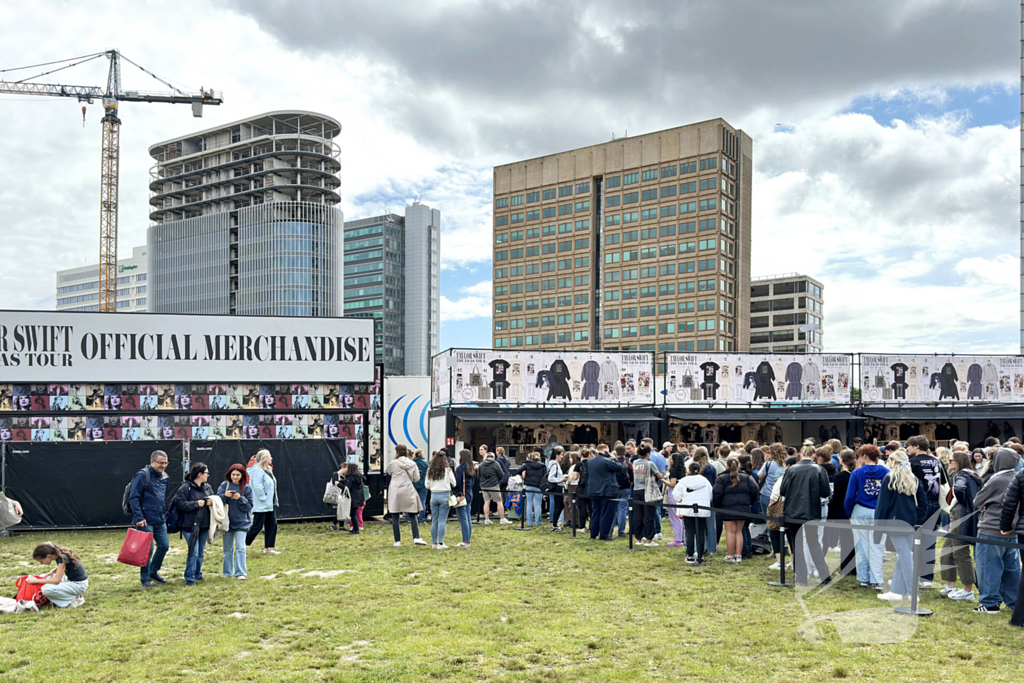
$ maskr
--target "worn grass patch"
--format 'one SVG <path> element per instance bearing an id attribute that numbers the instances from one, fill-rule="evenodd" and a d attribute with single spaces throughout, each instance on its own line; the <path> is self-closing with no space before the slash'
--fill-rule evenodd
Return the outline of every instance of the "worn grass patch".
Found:
<path id="1" fill-rule="evenodd" d="M 939 680 L 1018 681 L 1024 679 L 1024 631 L 1007 626 L 1008 616 L 975 616 L 968 605 L 939 598 L 937 590 L 925 591 L 923 604 L 936 614 L 920 621 L 910 641 L 900 644 L 844 643 L 834 625 L 819 621 L 821 643 L 808 643 L 796 631 L 806 620 L 839 611 L 876 609 L 886 606 L 850 578 L 801 607 L 791 590 L 768 588 L 770 559 L 760 558 L 736 566 L 718 561 L 702 569 L 685 566 L 681 549 L 663 547 L 627 552 L 623 541 L 598 543 L 543 531 L 522 532 L 496 526 L 474 528 L 473 548 L 438 551 L 412 545 L 410 537 L 393 549 L 389 526 L 370 523 L 360 537 L 330 533 L 324 524 L 284 525 L 279 537 L 280 556 L 264 556 L 255 545 L 249 557 L 249 581 L 220 578 L 221 548 L 208 548 L 204 582 L 186 591 L 182 579 L 184 542 L 175 538 L 163 572 L 170 583 L 145 592 L 139 588 L 137 570 L 113 562 L 124 532 L 23 534 L 0 540 L 0 593 L 13 597 L 15 578 L 31 570 L 30 549 L 45 538 L 70 546 L 83 557 L 91 582 L 86 604 L 78 610 L 53 610 L 37 615 L 0 615 L 0 678 L 4 681 L 515 681 L 750 681 L 851 679 L 897 681 Z M 447 541 L 458 542 L 458 524 L 451 522 Z"/>

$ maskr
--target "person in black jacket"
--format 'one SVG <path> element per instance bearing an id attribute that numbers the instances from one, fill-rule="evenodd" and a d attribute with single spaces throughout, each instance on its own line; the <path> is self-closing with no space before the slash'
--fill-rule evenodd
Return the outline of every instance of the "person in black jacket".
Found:
<path id="1" fill-rule="evenodd" d="M 536 451 L 530 454 L 529 458 L 524 464 L 520 472 L 523 478 L 524 488 L 526 495 L 526 508 L 525 527 L 540 526 L 542 519 L 542 503 L 544 483 L 547 476 L 547 468 L 541 463 L 542 451 Z"/>
<path id="2" fill-rule="evenodd" d="M 590 532 L 591 537 L 606 541 L 611 541 L 611 530 L 618 506 L 614 499 L 618 496 L 620 474 L 625 476 L 625 471 L 621 464 L 610 458 L 607 450 L 599 450 L 597 455 L 586 462 L 586 470 L 587 478 L 585 492 L 590 501 L 592 512 Z"/>
<path id="3" fill-rule="evenodd" d="M 1000 516 L 1000 534 L 1006 538 L 1016 532 L 1018 543 L 1024 543 L 1024 468 L 1015 475 L 1015 476 L 1008 486 L 1003 498 Z M 1023 573 L 1018 585 L 1018 598 L 1009 623 L 1014 626 L 1024 627 L 1024 601 L 1019 597 L 1024 595 L 1024 575 Z"/>
<path id="4" fill-rule="evenodd" d="M 849 518 L 846 513 L 844 503 L 852 474 L 856 466 L 856 453 L 851 449 L 844 449 L 838 454 L 842 468 L 836 475 L 833 482 L 833 497 L 828 509 L 827 518 L 831 524 L 826 531 L 826 549 L 839 546 L 841 557 L 840 572 L 850 565 L 855 563 L 855 547 L 852 529 L 841 527 L 849 525 Z"/>
<path id="5" fill-rule="evenodd" d="M 821 499 L 830 497 L 831 491 L 827 476 L 824 470 L 812 461 L 814 453 L 812 449 L 808 448 L 803 451 L 801 460 L 787 470 L 781 485 L 780 494 L 785 501 L 784 513 L 786 537 L 793 552 L 795 579 L 797 583 L 807 584 L 807 568 L 803 550 L 803 541 L 800 537 L 800 533 L 807 522 L 817 521 L 821 519 Z M 818 538 L 817 530 L 813 528 L 805 534 L 811 557 L 823 583 L 830 582 L 830 572 Z"/>
<path id="6" fill-rule="evenodd" d="M 210 524 L 210 513 L 207 500 L 216 494 L 207 482 L 209 478 L 209 470 L 204 463 L 198 462 L 193 464 L 185 481 L 178 489 L 171 504 L 175 506 L 179 514 L 180 526 L 188 546 L 188 554 L 184 576 L 186 588 L 194 587 L 196 581 L 203 581 L 202 567 Z"/>
<path id="7" fill-rule="evenodd" d="M 726 536 L 727 552 L 725 562 L 739 563 L 742 559 L 742 527 L 747 518 L 740 515 L 733 515 L 729 512 L 748 513 L 759 494 L 759 489 L 755 480 L 748 474 L 740 469 L 738 458 L 730 456 L 726 461 L 727 471 L 717 478 L 713 490 L 712 506 L 728 511 L 719 513 L 724 525 Z"/>
<path id="8" fill-rule="evenodd" d="M 351 498 L 351 525 L 350 534 L 358 534 L 361 527 L 361 510 L 365 503 L 363 492 L 363 478 L 356 463 L 345 463 L 340 470 L 332 476 L 332 483 L 343 489 L 347 489 Z M 339 522 L 336 530 L 344 530 L 344 522 Z M 332 524 L 332 529 L 336 528 Z"/>

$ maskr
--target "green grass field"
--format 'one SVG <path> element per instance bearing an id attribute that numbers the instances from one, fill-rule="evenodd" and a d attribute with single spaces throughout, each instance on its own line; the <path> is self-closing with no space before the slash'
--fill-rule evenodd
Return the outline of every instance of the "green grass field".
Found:
<path id="1" fill-rule="evenodd" d="M 767 587 L 769 558 L 761 557 L 737 566 L 718 561 L 702 569 L 685 566 L 681 549 L 664 547 L 627 552 L 624 540 L 603 544 L 543 531 L 520 532 L 506 526 L 475 527 L 473 547 L 443 551 L 413 546 L 405 524 L 403 548 L 392 548 L 390 526 L 369 522 L 363 535 L 331 534 L 325 524 L 285 525 L 279 536 L 280 557 L 265 557 L 254 544 L 249 555 L 249 581 L 220 578 L 221 548 L 208 548 L 204 582 L 186 591 L 182 578 L 185 542 L 175 537 L 163 573 L 170 583 L 145 592 L 139 588 L 137 570 L 114 562 L 124 532 L 20 534 L 0 542 L 0 592 L 12 598 L 14 579 L 40 566 L 29 561 L 33 545 L 47 539 L 73 547 L 83 558 L 92 583 L 83 608 L 22 615 L 0 615 L 0 680 L 7 681 L 517 681 L 751 681 L 848 679 L 898 681 L 1019 681 L 1024 679 L 1024 631 L 1008 626 L 1008 615 L 976 616 L 967 605 L 939 598 L 936 590 L 926 591 L 923 605 L 936 613 L 919 621 L 908 642 L 893 644 L 844 643 L 835 627 L 825 625 L 821 644 L 809 643 L 796 632 L 805 619 L 843 610 L 885 608 L 872 592 L 859 590 L 852 576 L 802 608 L 792 590 Z M 458 523 L 449 522 L 447 542 L 458 542 Z"/>

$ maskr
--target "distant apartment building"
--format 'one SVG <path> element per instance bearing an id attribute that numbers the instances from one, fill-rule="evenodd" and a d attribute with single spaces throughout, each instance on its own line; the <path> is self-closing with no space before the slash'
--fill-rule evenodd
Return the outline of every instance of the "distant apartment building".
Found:
<path id="1" fill-rule="evenodd" d="M 632 351 L 747 351 L 749 340 L 752 138 L 721 118 L 494 167 L 493 210 L 494 307 L 492 336 L 494 348 L 551 349 L 598 349 Z"/>
<path id="2" fill-rule="evenodd" d="M 99 262 L 90 265 L 56 271 L 56 311 L 98 311 L 99 281 Z M 147 246 L 134 247 L 131 258 L 119 259 L 117 263 L 117 312 L 143 312 L 147 310 L 148 287 L 147 276 Z"/>
<path id="3" fill-rule="evenodd" d="M 750 352 L 755 353 L 821 353 L 823 349 L 823 284 L 810 276 L 794 273 L 753 278 L 750 290 Z"/>
<path id="4" fill-rule="evenodd" d="M 152 145 L 149 150 L 157 165 L 151 170 L 150 225 L 148 232 L 149 311 L 165 313 L 204 313 L 297 316 L 341 316 L 343 312 L 343 214 L 340 207 L 340 149 L 334 141 L 342 127 L 334 118 L 310 112 L 290 110 L 262 114 Z"/>
<path id="5" fill-rule="evenodd" d="M 430 360 L 439 350 L 440 262 L 440 211 L 416 202 L 405 208 L 404 216 L 393 213 L 346 222 L 344 226 L 344 315 L 348 317 L 366 317 L 374 319 L 376 361 L 383 364 L 386 375 L 430 375 Z"/>

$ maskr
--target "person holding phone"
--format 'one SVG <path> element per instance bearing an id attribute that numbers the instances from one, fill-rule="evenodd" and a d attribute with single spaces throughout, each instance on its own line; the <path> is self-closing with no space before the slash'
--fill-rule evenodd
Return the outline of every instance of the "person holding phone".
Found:
<path id="1" fill-rule="evenodd" d="M 188 553 L 184 576 L 186 588 L 194 587 L 196 582 L 203 580 L 202 567 L 210 525 L 210 515 L 207 499 L 215 495 L 208 483 L 209 471 L 204 463 L 196 462 L 191 468 L 185 482 L 178 489 L 171 504 L 175 506 L 179 513 L 182 532 L 188 545 Z"/>
<path id="2" fill-rule="evenodd" d="M 243 465 L 234 463 L 228 470 L 225 477 L 217 491 L 227 508 L 230 529 L 223 536 L 223 562 L 222 575 L 226 578 L 232 577 L 242 580 L 247 578 L 246 552 L 245 537 L 252 523 L 253 494 L 248 475 Z"/>

